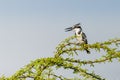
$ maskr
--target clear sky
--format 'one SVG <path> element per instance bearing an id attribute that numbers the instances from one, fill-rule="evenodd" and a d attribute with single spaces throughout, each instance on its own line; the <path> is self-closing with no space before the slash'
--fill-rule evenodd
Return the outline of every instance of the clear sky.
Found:
<path id="1" fill-rule="evenodd" d="M 75 24 L 80 22 L 82 25 L 82 27 L 88 38 L 89 43 L 99 42 L 114 38 L 120 38 L 120 34 L 119 36 L 120 30 L 120 0 L 0 0 L 0 64 L 1 62 L 0 69 L 0 75 L 4 75 L 8 76 L 14 73 L 14 72 L 30 62 L 31 60 L 35 60 L 37 58 L 53 56 L 53 52 L 55 51 L 55 48 L 60 41 L 69 36 L 73 35 L 73 32 L 67 33 L 64 32 L 64 28 L 69 27 Z M 113 62 L 115 63 L 106 64 L 102 64 L 98 66 L 95 68 L 98 73 L 109 80 L 119 80 L 120 78 L 120 64 L 116 61 Z"/>

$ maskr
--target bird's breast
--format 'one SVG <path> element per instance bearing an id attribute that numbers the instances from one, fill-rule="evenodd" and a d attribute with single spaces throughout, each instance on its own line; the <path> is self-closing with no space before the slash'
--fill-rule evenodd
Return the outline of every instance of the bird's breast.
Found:
<path id="1" fill-rule="evenodd" d="M 81 35 L 77 35 L 76 39 L 77 39 L 79 43 L 84 43 L 83 38 L 82 40 L 82 35 L 80 34 Z"/>

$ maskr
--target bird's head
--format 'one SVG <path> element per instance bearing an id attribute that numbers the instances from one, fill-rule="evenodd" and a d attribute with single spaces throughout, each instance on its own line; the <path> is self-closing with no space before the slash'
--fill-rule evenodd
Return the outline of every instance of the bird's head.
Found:
<path id="1" fill-rule="evenodd" d="M 71 31 L 72 31 L 72 30 L 76 32 L 81 31 L 82 31 L 82 29 L 80 25 L 80 23 L 76 24 L 71 27 L 65 29 L 66 32 Z"/>

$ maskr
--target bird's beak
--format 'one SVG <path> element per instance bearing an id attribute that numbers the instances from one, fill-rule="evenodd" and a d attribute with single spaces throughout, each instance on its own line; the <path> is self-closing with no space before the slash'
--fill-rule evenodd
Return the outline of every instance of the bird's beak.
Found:
<path id="1" fill-rule="evenodd" d="M 66 27 L 65 32 L 72 31 L 74 29 L 71 27 L 68 28 L 67 29 Z"/>

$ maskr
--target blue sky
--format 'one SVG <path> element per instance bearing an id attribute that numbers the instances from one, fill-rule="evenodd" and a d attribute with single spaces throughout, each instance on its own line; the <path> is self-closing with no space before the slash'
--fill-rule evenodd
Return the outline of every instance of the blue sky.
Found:
<path id="1" fill-rule="evenodd" d="M 0 75 L 4 74 L 8 76 L 14 73 L 14 72 L 30 62 L 31 60 L 35 60 L 36 58 L 54 56 L 53 52 L 55 51 L 55 48 L 60 41 L 69 36 L 73 35 L 73 32 L 67 33 L 64 32 L 64 28 L 69 27 L 77 23 L 81 22 L 82 26 L 82 27 L 88 38 L 89 43 L 99 42 L 114 38 L 118 38 L 120 37 L 119 33 L 120 27 L 120 1 L 118 0 L 73 0 L 33 0 L 0 0 L 0 56 L 0 63 L 2 64 L 0 67 Z M 105 64 L 99 65 L 95 68 L 98 73 L 101 73 L 102 76 L 107 78 L 110 80 L 119 80 L 120 71 L 118 70 L 120 66 L 120 65 L 116 60 L 114 63 L 103 65 Z"/>

